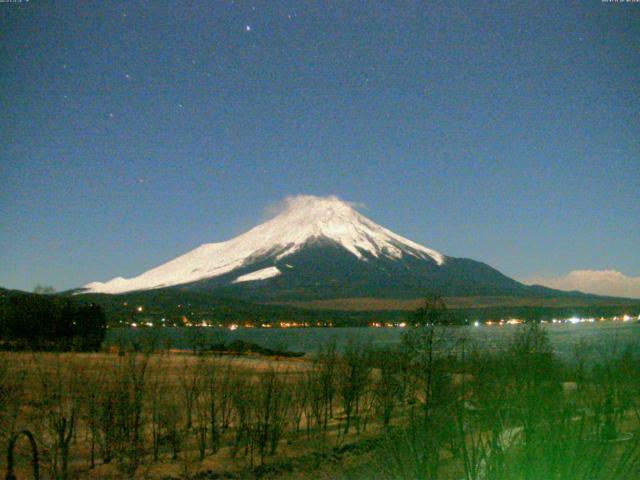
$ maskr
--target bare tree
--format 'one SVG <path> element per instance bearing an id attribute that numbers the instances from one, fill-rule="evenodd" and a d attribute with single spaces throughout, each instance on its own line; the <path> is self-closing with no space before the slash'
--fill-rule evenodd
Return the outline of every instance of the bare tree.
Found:
<path id="1" fill-rule="evenodd" d="M 276 450 L 286 422 L 286 404 L 285 400 L 287 391 L 279 373 L 272 369 L 266 373 L 261 375 L 258 386 L 255 405 L 256 409 L 255 422 L 255 436 L 261 464 L 263 463 L 266 455 L 273 455 Z"/>
<path id="2" fill-rule="evenodd" d="M 348 433 L 352 423 L 355 418 L 357 424 L 356 426 L 359 430 L 359 423 L 360 403 L 368 381 L 370 371 L 370 367 L 368 359 L 369 351 L 364 345 L 356 342 L 350 341 L 345 349 L 339 365 L 338 384 L 338 391 L 342 400 L 342 405 L 345 416 L 344 434 Z"/>
<path id="3" fill-rule="evenodd" d="M 69 476 L 69 463 L 71 444 L 78 420 L 80 409 L 80 394 L 81 386 L 79 381 L 82 367 L 80 364 L 71 364 L 67 361 L 62 361 L 59 354 L 54 354 L 51 368 L 41 364 L 37 366 L 43 410 L 43 420 L 52 441 L 52 472 L 55 478 L 66 480 Z"/>

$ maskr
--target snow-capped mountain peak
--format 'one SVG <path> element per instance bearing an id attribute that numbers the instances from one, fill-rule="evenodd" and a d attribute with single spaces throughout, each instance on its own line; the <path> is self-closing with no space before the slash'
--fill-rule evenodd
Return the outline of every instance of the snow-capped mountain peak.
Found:
<path id="1" fill-rule="evenodd" d="M 271 239 L 271 244 L 288 245 L 290 246 L 277 256 L 281 258 L 295 251 L 312 239 L 321 238 L 333 240 L 359 258 L 363 258 L 363 253 L 367 252 L 375 257 L 382 255 L 400 258 L 403 252 L 418 256 L 427 255 L 440 264 L 444 261 L 443 255 L 413 242 L 378 225 L 357 212 L 350 204 L 341 200 L 334 196 L 327 197 L 305 196 L 288 197 L 282 212 L 271 220 L 251 230 L 238 239 L 256 232 Z"/>
<path id="2" fill-rule="evenodd" d="M 406 255 L 432 261 L 439 265 L 444 263 L 445 257 L 441 254 L 398 235 L 366 218 L 355 210 L 352 205 L 333 196 L 323 197 L 301 195 L 287 198 L 279 214 L 235 238 L 225 242 L 205 244 L 173 260 L 131 279 L 117 278 L 105 283 L 95 282 L 84 286 L 84 292 L 109 293 L 119 293 L 136 290 L 152 289 L 189 283 L 226 274 L 241 267 L 245 268 L 258 260 L 271 256 L 276 262 L 298 251 L 307 245 L 319 240 L 330 241 L 345 249 L 359 259 L 365 261 L 370 257 L 384 257 L 399 259 Z M 255 281 L 272 277 L 281 274 L 276 267 L 269 269 L 264 269 L 238 277 L 235 282 Z"/>

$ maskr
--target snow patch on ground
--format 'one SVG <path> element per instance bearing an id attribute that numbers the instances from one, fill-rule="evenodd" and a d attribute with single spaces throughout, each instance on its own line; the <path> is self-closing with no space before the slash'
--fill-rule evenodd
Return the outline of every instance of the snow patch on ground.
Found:
<path id="1" fill-rule="evenodd" d="M 274 277 L 280 275 L 281 271 L 276 267 L 269 267 L 263 269 L 246 274 L 238 277 L 231 283 L 238 283 L 245 282 L 249 281 L 262 280 Z"/>

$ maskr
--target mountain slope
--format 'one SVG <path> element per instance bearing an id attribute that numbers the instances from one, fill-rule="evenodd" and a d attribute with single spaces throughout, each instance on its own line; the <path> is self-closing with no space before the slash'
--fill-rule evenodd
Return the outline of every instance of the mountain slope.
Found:
<path id="1" fill-rule="evenodd" d="M 222 276 L 206 279 L 183 286 L 174 287 L 200 291 L 218 291 L 228 296 L 243 297 L 261 301 L 277 300 L 313 299 L 370 296 L 381 298 L 416 298 L 427 294 L 456 295 L 525 295 L 534 290 L 511 279 L 491 267 L 473 260 L 448 257 L 441 266 L 434 262 L 410 256 L 397 259 L 386 257 L 363 256 L 366 260 L 357 259 L 339 245 L 325 240 L 319 240 L 280 260 L 268 257 Z M 260 281 L 233 283 L 237 275 L 244 276 L 256 270 L 263 271 L 272 265 L 281 273 Z"/>
<path id="2" fill-rule="evenodd" d="M 433 293 L 448 296 L 494 295 L 509 296 L 562 296 L 571 294 L 541 287 L 523 285 L 483 263 L 468 259 L 449 257 L 398 235 L 364 217 L 350 205 L 334 197 L 297 196 L 286 200 L 284 211 L 270 220 L 229 241 L 202 245 L 194 250 L 131 279 L 117 278 L 105 283 L 95 282 L 87 285 L 77 293 L 99 293 L 116 294 L 137 291 L 171 289 L 195 291 L 259 301 L 319 299 L 356 297 L 414 298 Z"/>
<path id="3" fill-rule="evenodd" d="M 162 288 L 220 276 L 253 264 L 258 264 L 267 259 L 278 261 L 294 254 L 309 245 L 324 241 L 330 241 L 338 245 L 359 260 L 366 261 L 369 257 L 398 259 L 408 256 L 431 261 L 438 265 L 444 264 L 444 256 L 394 233 L 378 225 L 361 215 L 350 206 L 334 197 L 323 198 L 308 196 L 301 196 L 288 199 L 285 210 L 274 218 L 229 241 L 203 245 L 173 260 L 131 279 L 117 278 L 105 283 L 96 282 L 85 285 L 86 292 L 103 293 L 121 293 L 129 291 Z M 272 269 L 271 274 L 278 274 Z"/>

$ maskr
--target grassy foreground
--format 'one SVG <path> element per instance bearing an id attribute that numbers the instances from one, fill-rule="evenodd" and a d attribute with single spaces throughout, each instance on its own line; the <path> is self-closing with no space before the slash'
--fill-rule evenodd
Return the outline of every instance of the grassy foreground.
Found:
<path id="1" fill-rule="evenodd" d="M 15 433 L 26 428 L 33 436 L 39 453 L 40 478 L 156 478 L 293 478 L 484 479 L 640 479 L 640 349 L 630 348 L 594 353 L 589 351 L 597 346 L 576 345 L 572 361 L 562 362 L 556 357 L 543 330 L 534 324 L 519 328 L 508 343 L 497 348 L 473 344 L 462 335 L 450 339 L 444 329 L 431 325 L 408 329 L 401 345 L 384 351 L 353 342 L 339 355 L 330 344 L 310 358 L 283 359 L 248 356 L 191 355 L 178 352 L 66 354 L 40 353 L 0 353 L 0 472 L 3 477 L 9 466 L 5 451 Z M 33 478 L 28 438 L 21 435 L 16 443 L 14 469 L 17 478 Z"/>

